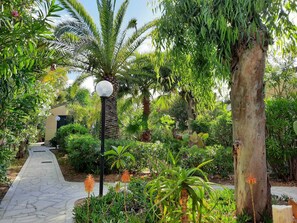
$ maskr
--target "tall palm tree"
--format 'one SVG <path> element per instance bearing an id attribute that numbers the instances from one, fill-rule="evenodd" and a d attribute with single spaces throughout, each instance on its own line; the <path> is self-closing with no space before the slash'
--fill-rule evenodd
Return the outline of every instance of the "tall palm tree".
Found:
<path id="1" fill-rule="evenodd" d="M 148 30 L 153 27 L 155 23 L 151 22 L 138 29 L 135 28 L 136 23 L 135 19 L 129 22 L 126 28 L 122 28 L 123 19 L 125 15 L 129 2 L 129 0 L 124 1 L 116 13 L 115 8 L 116 0 L 97 0 L 97 6 L 99 14 L 99 25 L 98 27 L 91 17 L 80 3 L 76 0 L 60 0 L 60 3 L 68 10 L 73 19 L 58 24 L 55 31 L 55 34 L 58 40 L 55 45 L 60 47 L 61 51 L 66 53 L 72 57 L 68 62 L 72 66 L 78 68 L 88 74 L 83 77 L 94 76 L 97 82 L 101 80 L 105 80 L 109 81 L 113 84 L 114 90 L 113 94 L 106 101 L 106 138 L 117 138 L 119 133 L 117 110 L 118 81 L 116 76 L 126 66 L 128 61 L 132 54 L 143 42 L 149 34 Z M 136 30 L 127 37 L 127 31 L 132 28 Z"/>

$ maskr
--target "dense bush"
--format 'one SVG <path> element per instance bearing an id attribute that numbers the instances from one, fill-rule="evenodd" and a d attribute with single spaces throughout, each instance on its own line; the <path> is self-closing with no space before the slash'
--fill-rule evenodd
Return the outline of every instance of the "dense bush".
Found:
<path id="1" fill-rule="evenodd" d="M 191 130 L 194 132 L 199 133 L 208 133 L 209 131 L 210 126 L 210 122 L 203 117 L 201 118 L 197 118 L 197 120 L 193 120 L 190 125 L 191 126 Z"/>
<path id="2" fill-rule="evenodd" d="M 146 182 L 139 180 L 132 180 L 128 187 L 129 193 L 117 192 L 111 187 L 109 191 L 105 196 L 99 198 L 92 196 L 90 200 L 90 204 L 89 208 L 90 214 L 90 222 L 104 222 L 108 223 L 113 222 L 135 222 L 142 223 L 140 222 L 153 223 L 157 221 L 154 219 L 154 215 L 146 215 L 151 210 L 152 205 L 146 197 L 147 196 L 143 193 L 146 183 Z M 79 206 L 74 209 L 75 221 L 78 222 L 89 222 L 87 218 L 87 202 L 80 206 Z M 125 213 L 125 205 L 126 209 L 127 213 Z"/>
<path id="3" fill-rule="evenodd" d="M 66 138 L 71 134 L 86 134 L 88 133 L 88 129 L 81 125 L 77 124 L 70 124 L 63 126 L 59 128 L 56 134 L 55 138 L 56 142 L 60 147 L 62 149 L 66 149 Z"/>
<path id="4" fill-rule="evenodd" d="M 195 167 L 204 162 L 210 160 L 214 160 L 201 168 L 205 172 L 210 176 L 215 176 L 215 175 L 223 177 L 227 177 L 233 173 L 233 165 L 232 148 L 230 147 L 225 148 L 225 147 L 218 145 L 208 146 L 204 148 L 198 148 L 194 146 L 190 148 L 181 148 L 181 165 L 185 168 L 191 168 Z"/>
<path id="5" fill-rule="evenodd" d="M 211 121 L 210 125 L 209 140 L 208 140 L 210 144 L 219 144 L 225 147 L 231 146 L 232 144 L 232 123 L 231 112 L 225 111 L 225 112 L 217 117 L 212 121 Z"/>
<path id="6" fill-rule="evenodd" d="M 267 151 L 267 158 L 271 168 L 278 178 L 287 179 L 293 179 L 297 180 L 297 160 L 296 139 L 296 135 L 293 128 L 293 123 L 297 118 L 297 100 L 291 99 L 271 99 L 266 102 L 267 132 L 268 133 L 266 141 Z"/>
<path id="7" fill-rule="evenodd" d="M 93 173 L 95 172 L 98 166 L 99 154 L 99 141 L 93 138 L 92 135 L 87 134 L 83 135 L 78 134 L 68 135 L 66 142 L 67 140 L 67 145 L 66 150 L 68 153 L 68 159 L 70 163 L 75 169 L 76 170 L 80 172 Z"/>
<path id="8" fill-rule="evenodd" d="M 0 183 L 4 183 L 8 182 L 7 173 L 7 168 L 9 167 L 10 163 L 13 158 L 14 153 L 8 148 L 3 146 L 0 146 Z"/>
<path id="9" fill-rule="evenodd" d="M 137 141 L 123 140 L 115 140 L 109 139 L 105 141 L 105 150 L 107 151 L 112 149 L 111 145 L 112 146 L 125 146 L 130 145 L 128 150 L 135 158 L 136 162 L 134 163 L 128 163 L 127 167 L 125 168 L 127 169 L 131 172 L 139 172 L 144 169 L 147 168 L 151 168 L 155 159 L 157 158 L 161 159 L 165 159 L 167 153 L 165 145 L 162 143 L 146 143 Z M 107 161 L 107 166 L 111 165 L 109 161 Z"/>

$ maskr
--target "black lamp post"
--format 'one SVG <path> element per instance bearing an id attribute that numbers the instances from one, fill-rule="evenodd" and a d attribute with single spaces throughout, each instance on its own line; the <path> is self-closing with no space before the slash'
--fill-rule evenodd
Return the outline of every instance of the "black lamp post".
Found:
<path id="1" fill-rule="evenodd" d="M 105 128 L 105 101 L 113 92 L 113 87 L 111 83 L 107 81 L 103 80 L 105 81 L 101 81 L 97 84 L 96 89 L 97 94 L 101 97 L 102 106 L 101 111 L 101 144 L 100 163 L 100 177 L 99 192 L 99 196 L 102 197 L 103 193 L 103 187 L 104 167 L 104 154 L 105 150 L 104 148 Z"/>

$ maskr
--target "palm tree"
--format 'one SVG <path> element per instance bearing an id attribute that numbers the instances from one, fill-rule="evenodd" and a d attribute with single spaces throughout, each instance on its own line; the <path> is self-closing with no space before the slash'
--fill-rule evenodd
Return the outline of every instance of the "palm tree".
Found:
<path id="1" fill-rule="evenodd" d="M 136 53 L 134 58 L 130 61 L 131 65 L 126 67 L 129 68 L 122 73 L 121 84 L 121 90 L 125 93 L 129 92 L 132 96 L 134 98 L 140 99 L 143 107 L 142 122 L 143 131 L 140 137 L 141 141 L 147 142 L 150 141 L 151 135 L 148 125 L 148 120 L 151 110 L 150 106 L 151 104 L 151 98 L 156 90 L 162 90 L 163 94 L 172 90 L 172 86 L 170 86 L 172 80 L 171 70 L 168 62 L 158 68 L 158 72 L 155 71 L 156 66 L 154 61 L 154 57 L 156 58 L 154 54 L 138 54 Z"/>
<path id="2" fill-rule="evenodd" d="M 98 27 L 91 17 L 80 3 L 76 0 L 60 0 L 60 2 L 70 13 L 73 18 L 57 25 L 55 32 L 58 41 L 54 43 L 63 52 L 72 57 L 68 62 L 72 66 L 84 71 L 87 75 L 83 77 L 94 76 L 97 82 L 101 80 L 106 80 L 112 82 L 114 89 L 114 93 L 106 101 L 106 138 L 117 138 L 119 133 L 117 110 L 118 81 L 116 75 L 120 73 L 123 68 L 127 65 L 128 60 L 136 49 L 140 46 L 149 34 L 147 31 L 154 26 L 155 22 L 151 22 L 138 29 L 135 29 L 136 23 L 135 19 L 131 20 L 121 34 L 122 23 L 130 0 L 124 0 L 116 14 L 115 9 L 116 0 L 97 0 L 97 4 L 99 15 L 99 25 Z M 136 30 L 127 38 L 127 31 L 132 28 Z"/>

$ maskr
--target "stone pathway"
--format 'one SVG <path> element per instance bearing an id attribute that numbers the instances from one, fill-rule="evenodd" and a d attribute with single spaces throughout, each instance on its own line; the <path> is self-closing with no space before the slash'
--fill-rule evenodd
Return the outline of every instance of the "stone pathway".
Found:
<path id="1" fill-rule="evenodd" d="M 75 201 L 86 196 L 83 183 L 67 182 L 64 179 L 54 154 L 50 152 L 49 147 L 45 147 L 38 145 L 30 146 L 29 153 L 30 155 L 22 169 L 2 201 L 0 207 L 0 223 L 39 223 L 43 222 L 50 223 L 69 223 L 73 222 L 73 217 L 72 212 Z M 272 187 L 272 193 L 280 196 L 284 194 L 297 200 L 297 187 Z M 94 189 L 96 195 L 98 195 L 99 185 L 97 183 Z M 106 193 L 108 188 L 111 184 L 105 184 L 104 193 Z M 215 186 L 216 189 L 222 188 L 222 186 Z M 233 186 L 225 186 L 223 187 L 234 188 Z"/>
<path id="2" fill-rule="evenodd" d="M 86 193 L 84 189 L 84 184 L 80 182 L 66 182 L 64 179 L 54 154 L 50 152 L 49 147 L 37 146 L 30 146 L 29 153 L 30 155 L 22 169 L 2 201 L 0 207 L 0 223 L 34 223 L 49 222 L 56 223 L 73 222 L 72 215 L 72 211 L 75 201 L 81 198 L 86 197 Z M 99 186 L 97 182 L 94 189 L 95 195 L 98 195 Z M 104 194 L 108 190 L 108 185 L 104 185 Z"/>

